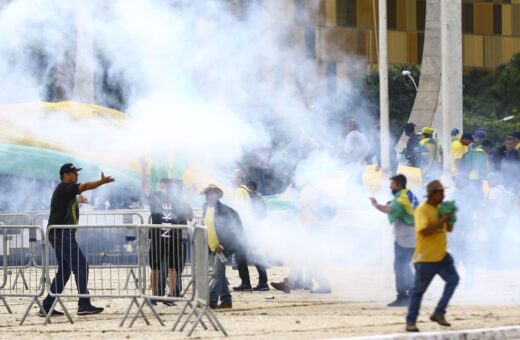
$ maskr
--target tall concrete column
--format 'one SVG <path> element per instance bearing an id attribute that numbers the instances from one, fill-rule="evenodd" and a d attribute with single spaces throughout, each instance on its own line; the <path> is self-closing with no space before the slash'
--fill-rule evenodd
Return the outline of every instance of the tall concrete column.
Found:
<path id="1" fill-rule="evenodd" d="M 447 45 L 444 50 L 440 48 L 441 44 L 441 0 L 431 0 L 427 0 L 426 7 L 425 35 L 421 65 L 421 73 L 418 91 L 409 120 L 421 128 L 427 126 L 433 127 L 442 142 L 446 136 L 446 142 L 450 137 L 449 133 L 452 128 L 457 128 L 462 131 L 463 126 L 462 103 L 462 42 L 461 7 L 460 0 L 442 0 L 443 4 L 448 7 L 445 20 L 446 36 L 445 42 Z M 443 99 L 442 83 L 446 83 L 449 99 L 449 112 L 446 122 L 449 127 L 445 133 L 442 121 Z M 402 135 L 397 148 L 399 152 L 403 148 L 407 138 Z M 449 145 L 443 142 L 444 153 L 449 152 Z M 446 79 L 443 78 L 443 52 L 446 67 L 444 71 Z"/>
<path id="2" fill-rule="evenodd" d="M 386 0 L 379 0 L 379 71 L 380 93 L 380 130 L 381 146 L 380 150 L 381 154 L 381 170 L 384 175 L 388 175 L 390 171 L 390 156 L 388 151 L 390 150 L 389 129 L 389 109 L 388 86 L 388 82 L 387 33 L 387 15 Z"/>
<path id="3" fill-rule="evenodd" d="M 451 144 L 450 131 L 453 126 L 462 127 L 462 36 L 461 13 L 461 4 L 460 0 L 442 0 L 441 5 L 441 35 L 442 67 L 442 127 L 440 136 L 444 152 L 443 163 L 443 169 L 445 174 L 449 174 L 451 170 Z"/>
<path id="4" fill-rule="evenodd" d="M 94 99 L 94 66 L 93 45 L 91 9 L 87 2 L 78 2 L 76 10 L 76 29 L 77 33 L 76 40 L 76 58 L 73 91 L 73 98 L 78 101 L 88 103 L 93 103 Z"/>

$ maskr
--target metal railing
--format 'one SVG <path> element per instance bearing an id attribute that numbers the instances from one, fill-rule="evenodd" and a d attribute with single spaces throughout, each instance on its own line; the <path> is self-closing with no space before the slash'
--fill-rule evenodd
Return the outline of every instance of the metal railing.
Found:
<path id="1" fill-rule="evenodd" d="M 47 226 L 49 213 L 45 212 L 0 213 L 0 268 L 2 277 L 0 281 L 0 299 L 11 314 L 6 297 L 31 297 L 30 302 L 24 312 L 20 325 L 24 323 L 33 305 L 37 304 L 41 311 L 45 311 L 40 300 L 45 291 L 54 298 L 43 324 L 48 324 L 54 309 L 59 303 L 70 323 L 74 322 L 61 299 L 76 298 L 115 298 L 128 299 L 129 303 L 119 325 L 123 326 L 126 320 L 131 320 L 127 327 L 132 327 L 140 316 L 149 325 L 150 323 L 144 309 L 148 308 L 161 325 L 165 324 L 156 311 L 153 301 L 178 304 L 181 311 L 176 317 L 172 330 L 183 330 L 191 323 L 188 336 L 192 335 L 198 325 L 208 328 L 204 322 L 207 318 L 215 330 L 226 332 L 208 306 L 208 287 L 209 283 L 207 238 L 204 227 L 195 226 L 201 220 L 200 211 L 196 211 L 196 217 L 191 225 L 165 225 L 143 224 L 150 216 L 149 211 L 117 210 L 113 211 L 84 211 L 80 216 L 80 225 L 58 226 Z M 157 252 L 157 243 L 153 243 L 152 234 L 163 231 L 177 235 L 173 249 L 175 258 L 182 258 L 182 265 L 176 268 L 177 280 L 180 284 L 177 290 L 168 289 L 169 296 L 164 296 L 161 289 L 152 289 L 150 264 L 158 254 L 162 254 L 161 268 L 172 267 L 168 263 L 168 252 Z M 78 275 L 78 280 L 87 282 L 89 290 L 75 288 L 74 280 L 66 281 L 62 275 L 63 290 L 59 292 L 51 288 L 52 282 L 59 269 L 64 269 L 64 257 L 68 257 L 68 267 Z M 73 233 L 77 248 L 63 252 L 63 237 L 56 237 L 64 232 Z M 61 258 L 59 262 L 53 245 L 61 248 Z M 85 267 L 79 264 L 79 248 L 84 258 Z M 7 225 L 19 221 L 28 222 L 27 225 Z M 171 249 L 167 241 L 158 245 Z M 163 281 L 160 277 L 156 277 L 158 282 Z"/>
<path id="2" fill-rule="evenodd" d="M 5 298 L 8 297 L 31 297 L 30 302 L 24 313 L 20 323 L 22 325 L 35 302 L 40 308 L 41 306 L 39 299 L 43 293 L 45 288 L 44 282 L 44 272 L 43 267 L 27 267 L 27 260 L 30 251 L 36 252 L 43 256 L 45 247 L 43 231 L 38 226 L 24 225 L 0 225 L 0 253 L 2 254 L 3 280 L 0 290 L 0 298 L 10 314 L 12 312 Z"/>

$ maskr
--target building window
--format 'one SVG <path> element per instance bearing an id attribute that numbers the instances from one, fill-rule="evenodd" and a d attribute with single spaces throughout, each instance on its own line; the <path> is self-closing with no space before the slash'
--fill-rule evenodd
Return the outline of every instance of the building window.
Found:
<path id="1" fill-rule="evenodd" d="M 356 27 L 356 0 L 337 0 L 337 25 L 339 26 Z"/>
<path id="2" fill-rule="evenodd" d="M 473 25 L 474 21 L 473 4 L 471 3 L 463 3 L 462 6 L 462 29 L 463 33 L 473 33 L 474 30 Z"/>
<path id="3" fill-rule="evenodd" d="M 387 28 L 390 30 L 396 30 L 397 28 L 397 0 L 387 0 Z"/>
<path id="4" fill-rule="evenodd" d="M 500 5 L 494 5 L 493 8 L 493 33 L 496 35 L 501 35 L 502 33 L 502 6 Z"/>
<path id="5" fill-rule="evenodd" d="M 417 0 L 416 7 L 416 19 L 417 31 L 421 31 L 422 33 L 425 29 L 426 11 L 426 0 Z"/>

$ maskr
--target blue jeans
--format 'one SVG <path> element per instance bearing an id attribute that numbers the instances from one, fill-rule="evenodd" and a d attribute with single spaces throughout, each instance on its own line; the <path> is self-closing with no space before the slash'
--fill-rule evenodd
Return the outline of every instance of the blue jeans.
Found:
<path id="1" fill-rule="evenodd" d="M 232 298 L 228 286 L 228 282 L 225 274 L 226 264 L 221 261 L 218 256 L 214 256 L 212 276 L 213 277 L 209 288 L 209 299 L 211 305 L 217 305 L 220 297 L 221 303 L 232 303 Z"/>
<path id="2" fill-rule="evenodd" d="M 75 281 L 79 294 L 89 294 L 87 287 L 89 270 L 89 266 L 85 257 L 78 245 L 75 237 L 75 233 L 68 229 L 64 229 L 49 233 L 49 241 L 54 249 L 58 264 L 58 271 L 50 286 L 51 292 L 59 294 L 63 292 L 64 288 L 70 277 L 72 271 L 75 276 Z M 47 295 L 42 304 L 45 309 L 49 310 L 54 301 L 54 297 Z M 90 298 L 80 298 L 78 302 L 78 307 L 90 306 Z"/>
<path id="3" fill-rule="evenodd" d="M 411 262 L 414 252 L 414 248 L 408 248 L 402 247 L 395 242 L 394 245 L 394 270 L 396 282 L 396 287 L 398 298 L 405 298 L 408 296 L 407 292 L 411 293 L 413 287 L 414 277 L 411 266 Z"/>
<path id="4" fill-rule="evenodd" d="M 450 299 L 454 293 L 455 289 L 459 282 L 459 276 L 455 268 L 453 259 L 448 252 L 445 257 L 439 262 L 421 262 L 415 263 L 415 281 L 408 310 L 408 314 L 406 320 L 408 324 L 415 324 L 418 316 L 422 298 L 429 285 L 437 273 L 446 282 L 442 296 L 435 309 L 434 314 L 444 316 Z"/>

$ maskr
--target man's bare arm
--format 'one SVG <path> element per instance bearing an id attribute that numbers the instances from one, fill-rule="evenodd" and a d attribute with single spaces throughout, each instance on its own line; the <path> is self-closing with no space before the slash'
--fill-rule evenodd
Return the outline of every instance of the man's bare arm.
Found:
<path id="1" fill-rule="evenodd" d="M 391 210 L 391 208 L 389 205 L 385 205 L 379 204 L 378 203 L 376 199 L 372 197 L 370 197 L 371 204 L 374 205 L 372 206 L 381 212 L 382 212 L 386 214 L 390 214 Z"/>
<path id="2" fill-rule="evenodd" d="M 105 184 L 110 183 L 115 181 L 115 179 L 110 176 L 105 176 L 103 172 L 101 174 L 101 179 L 97 181 L 81 183 L 78 189 L 79 193 L 82 193 L 86 191 L 95 189 Z"/>

